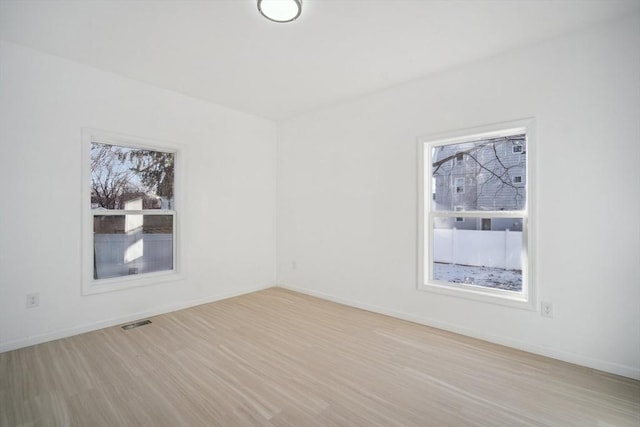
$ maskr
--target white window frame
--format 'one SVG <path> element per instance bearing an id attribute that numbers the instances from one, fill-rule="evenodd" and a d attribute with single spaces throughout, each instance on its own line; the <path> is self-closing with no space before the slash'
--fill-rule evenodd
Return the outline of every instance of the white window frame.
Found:
<path id="1" fill-rule="evenodd" d="M 418 137 L 418 194 L 419 198 L 418 227 L 418 257 L 417 286 L 419 290 L 488 303 L 498 304 L 520 309 L 537 310 L 537 286 L 535 278 L 535 232 L 536 228 L 535 201 L 536 197 L 535 182 L 535 152 L 536 142 L 535 119 L 525 119 Z M 490 211 L 490 218 L 521 218 L 523 223 L 522 274 L 523 280 L 521 293 L 460 283 L 437 281 L 432 279 L 433 254 L 431 250 L 433 239 L 433 225 L 435 217 L 449 217 L 453 214 L 448 211 L 440 212 L 431 209 L 436 205 L 431 196 L 431 166 L 432 148 L 436 147 L 488 138 L 514 135 L 525 132 L 527 139 L 526 159 L 527 163 L 525 184 L 527 198 L 523 211 Z M 487 218 L 487 212 L 483 211 L 454 212 L 455 217 L 472 218 Z M 425 197 L 424 189 L 429 189 L 429 197 Z"/>
<path id="2" fill-rule="evenodd" d="M 466 181 L 465 177 L 455 177 L 454 175 L 453 180 L 453 194 L 465 194 L 466 188 Z M 457 185 L 458 181 L 461 181 L 462 183 L 460 187 L 462 188 L 462 191 L 458 192 L 457 190 L 459 186 Z"/>
<path id="3" fill-rule="evenodd" d="M 182 192 L 181 163 L 184 150 L 179 145 L 162 141 L 152 140 L 88 128 L 82 128 L 82 188 L 82 295 L 89 295 L 122 290 L 168 282 L 182 279 L 180 235 L 180 215 L 176 212 L 180 205 Z M 98 211 L 91 209 L 91 142 L 134 148 L 174 153 L 174 208 L 169 210 L 158 209 L 148 210 L 102 210 Z M 94 268 L 93 263 L 94 247 L 93 236 L 94 216 L 107 215 L 121 216 L 126 214 L 159 215 L 173 215 L 173 269 L 169 270 L 94 280 Z"/>

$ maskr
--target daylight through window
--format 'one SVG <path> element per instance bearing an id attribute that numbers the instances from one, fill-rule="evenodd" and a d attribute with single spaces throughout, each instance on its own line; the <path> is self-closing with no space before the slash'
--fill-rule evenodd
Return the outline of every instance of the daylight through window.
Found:
<path id="1" fill-rule="evenodd" d="M 90 210 L 89 225 L 84 229 L 90 232 L 91 267 L 85 269 L 91 271 L 93 285 L 116 283 L 176 271 L 175 158 L 175 152 L 135 145 L 134 141 L 121 140 L 113 141 L 107 138 L 92 137 L 89 143 L 90 180 L 89 193 L 90 206 L 85 207 Z"/>
<path id="2" fill-rule="evenodd" d="M 435 141 L 420 141 L 424 158 L 422 181 L 430 185 L 423 185 L 422 209 L 424 221 L 421 234 L 422 268 L 421 287 L 445 288 L 523 301 L 529 301 L 529 261 L 528 234 L 529 173 L 527 150 L 528 140 L 527 127 L 521 127 Z"/>

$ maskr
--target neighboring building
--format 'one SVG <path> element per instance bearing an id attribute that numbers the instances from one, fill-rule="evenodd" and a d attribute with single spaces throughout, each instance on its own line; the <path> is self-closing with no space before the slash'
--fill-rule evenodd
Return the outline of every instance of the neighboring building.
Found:
<path id="1" fill-rule="evenodd" d="M 526 202 L 526 139 L 524 134 L 489 140 L 482 140 L 466 143 L 445 145 L 435 148 L 432 154 L 433 182 L 433 198 L 436 211 L 522 210 Z M 452 217 L 454 218 L 436 218 L 436 228 L 452 228 L 476 230 L 503 230 L 522 231 L 521 219 L 475 218 Z"/>

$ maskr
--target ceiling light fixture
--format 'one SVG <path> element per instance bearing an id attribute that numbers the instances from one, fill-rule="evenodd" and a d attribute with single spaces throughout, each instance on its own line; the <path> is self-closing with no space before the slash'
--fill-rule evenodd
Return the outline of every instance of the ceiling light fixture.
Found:
<path id="1" fill-rule="evenodd" d="M 300 16 L 302 9 L 302 0 L 257 0 L 258 9 L 263 16 L 272 21 L 282 23 L 294 21 L 296 19 Z"/>

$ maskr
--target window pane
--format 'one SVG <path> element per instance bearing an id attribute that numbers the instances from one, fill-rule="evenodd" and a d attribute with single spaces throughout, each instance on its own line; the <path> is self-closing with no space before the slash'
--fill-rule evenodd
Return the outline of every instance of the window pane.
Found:
<path id="1" fill-rule="evenodd" d="M 174 189 L 174 154 L 165 152 L 125 147 L 91 142 L 91 209 L 125 209 L 130 210 L 153 209 L 173 209 Z"/>
<path id="2" fill-rule="evenodd" d="M 465 210 L 523 210 L 526 202 L 526 138 L 524 133 L 510 136 L 433 147 L 432 152 L 432 165 L 431 172 L 433 180 L 433 211 L 453 211 L 455 206 L 463 206 Z"/>
<path id="3" fill-rule="evenodd" d="M 168 270 L 173 270 L 173 215 L 95 215 L 94 220 L 94 279 L 101 279 Z"/>
<path id="4" fill-rule="evenodd" d="M 443 218 L 434 218 L 433 242 L 432 280 L 473 285 L 520 292 L 522 288 L 522 218 L 464 218 L 465 222 L 458 222 L 454 216 Z"/>

